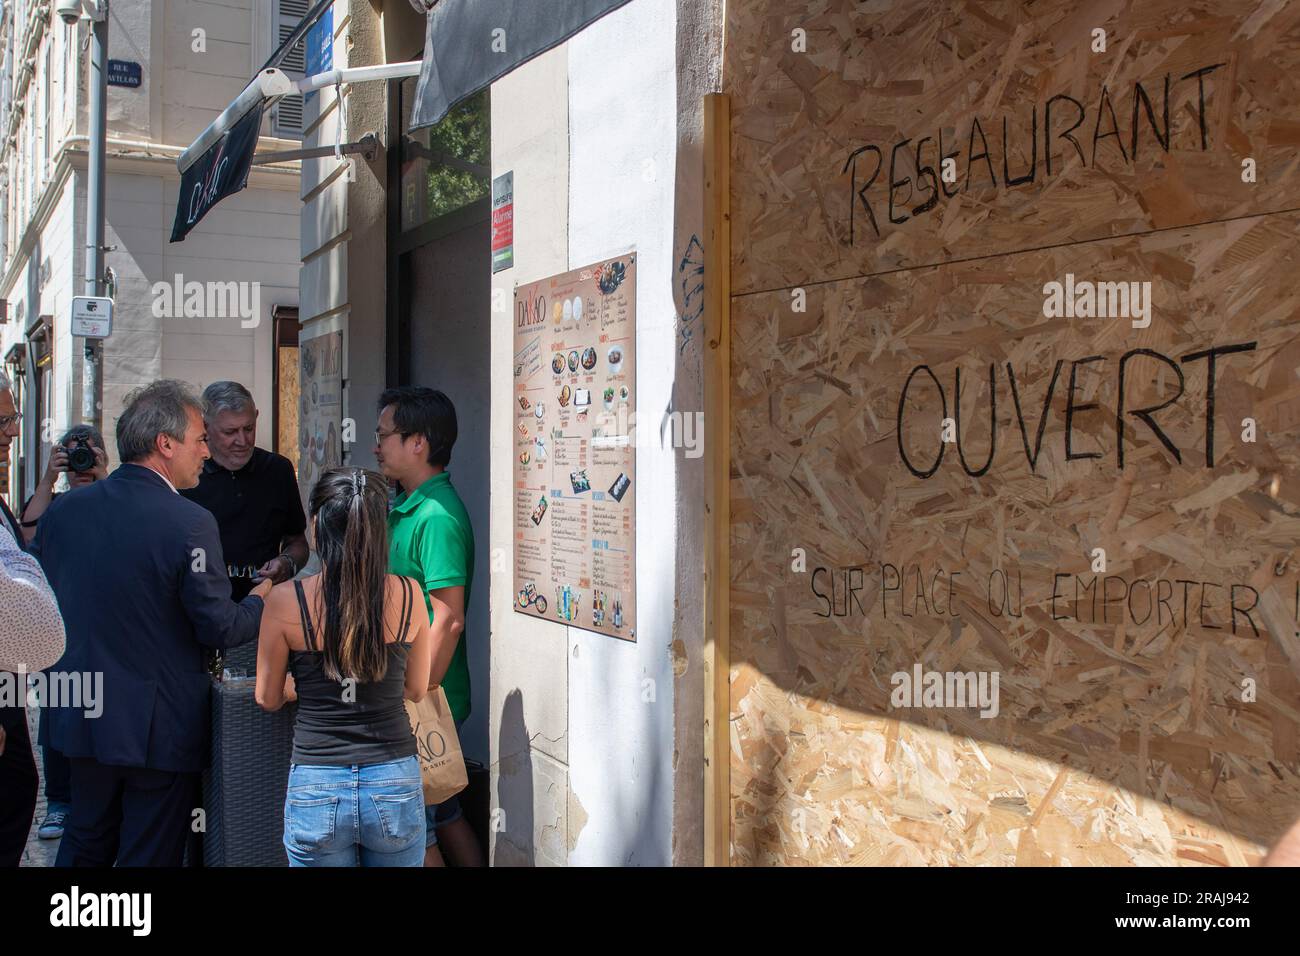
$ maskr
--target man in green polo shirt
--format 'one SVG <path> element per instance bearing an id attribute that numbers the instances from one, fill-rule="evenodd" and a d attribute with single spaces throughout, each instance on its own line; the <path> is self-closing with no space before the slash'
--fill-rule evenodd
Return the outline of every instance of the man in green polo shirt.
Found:
<path id="1" fill-rule="evenodd" d="M 454 488 L 447 468 L 458 432 L 454 406 L 442 391 L 422 387 L 404 387 L 385 390 L 380 397 L 375 456 L 384 475 L 403 489 L 389 515 L 390 572 L 422 581 L 434 642 L 429 686 L 441 683 L 458 730 L 470 713 L 470 682 L 464 637 L 465 611 L 470 599 L 474 559 L 474 536 L 466 509 Z M 434 807 L 426 807 L 427 833 L 426 866 L 445 866 L 439 843 L 459 866 L 483 866 L 481 849 L 471 827 L 463 817 L 457 796 Z"/>

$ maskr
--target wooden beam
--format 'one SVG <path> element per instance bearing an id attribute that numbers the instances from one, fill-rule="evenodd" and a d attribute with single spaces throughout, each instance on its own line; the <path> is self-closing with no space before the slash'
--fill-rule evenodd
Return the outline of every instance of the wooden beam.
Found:
<path id="1" fill-rule="evenodd" d="M 715 92 L 704 97 L 704 260 L 704 324 L 706 351 L 704 372 L 707 479 L 705 487 L 707 524 L 705 548 L 704 655 L 705 681 L 705 865 L 729 866 L 731 841 L 730 798 L 729 586 L 730 366 L 730 174 L 729 97 Z"/>

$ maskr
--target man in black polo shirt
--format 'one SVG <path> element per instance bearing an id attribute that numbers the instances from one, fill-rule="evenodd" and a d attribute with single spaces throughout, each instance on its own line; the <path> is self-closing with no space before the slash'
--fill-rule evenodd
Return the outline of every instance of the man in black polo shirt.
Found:
<path id="1" fill-rule="evenodd" d="M 210 384 L 203 393 L 210 460 L 205 461 L 198 486 L 180 493 L 211 511 L 217 522 L 234 601 L 241 601 L 259 579 L 269 578 L 274 584 L 289 580 L 306 564 L 309 554 L 305 534 L 306 521 L 292 464 L 287 458 L 254 446 L 258 411 L 248 390 L 238 382 L 222 381 Z"/>

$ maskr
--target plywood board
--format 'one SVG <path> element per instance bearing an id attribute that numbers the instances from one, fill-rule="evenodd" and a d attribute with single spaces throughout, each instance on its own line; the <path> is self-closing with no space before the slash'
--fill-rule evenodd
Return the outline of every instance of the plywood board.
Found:
<path id="1" fill-rule="evenodd" d="M 793 853 L 800 858 L 913 862 L 1241 862 L 1280 834 L 1300 813 L 1296 735 L 1300 725 L 1299 590 L 1294 555 L 1300 539 L 1300 298 L 1292 278 L 1300 266 L 1300 213 L 1022 254 L 1008 261 L 948 265 L 809 289 L 806 313 L 793 312 L 786 291 L 733 299 L 733 791 L 737 856 L 757 862 Z M 1046 318 L 1044 286 L 1068 275 L 1104 283 L 1149 276 L 1154 306 L 1146 329 L 1127 318 Z M 1000 675 L 998 712 L 892 697 L 917 670 Z M 1064 770 L 1054 809 L 1032 819 L 1042 796 Z M 1088 837 L 1113 826 L 1135 841 Z M 945 417 L 958 431 L 942 440 Z"/>
<path id="2" fill-rule="evenodd" d="M 1270 2 L 831 2 L 810 9 L 769 2 L 728 5 L 725 88 L 732 101 L 730 685 L 732 861 L 740 863 L 1241 865 L 1254 862 L 1300 813 L 1300 483 L 1300 302 L 1292 280 L 1300 264 L 1300 194 L 1293 140 L 1299 127 L 1300 6 Z M 941 154 L 953 157 L 954 182 L 942 183 Z"/>
<path id="3" fill-rule="evenodd" d="M 1300 138 L 1300 4 L 1163 0 L 928 2 L 885 0 L 794 5 L 774 0 L 729 4 L 724 88 L 733 99 L 733 221 L 743 243 L 735 248 L 733 286 L 738 293 L 793 286 L 923 264 L 1135 233 L 1300 206 L 1300 175 L 1294 147 Z M 1256 182 L 1242 182 L 1242 162 L 1254 160 Z M 944 157 L 953 160 L 953 181 L 942 181 Z M 1098 50 L 1094 30 L 1105 31 L 1105 51 Z"/>

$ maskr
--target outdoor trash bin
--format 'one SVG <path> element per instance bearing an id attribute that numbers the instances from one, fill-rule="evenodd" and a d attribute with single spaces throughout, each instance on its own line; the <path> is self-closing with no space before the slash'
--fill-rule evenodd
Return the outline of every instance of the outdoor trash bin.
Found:
<path id="1" fill-rule="evenodd" d="M 203 774 L 203 797 L 206 814 L 206 830 L 203 840 L 204 866 L 287 866 L 287 860 L 282 841 L 284 804 L 291 757 L 296 703 L 289 703 L 273 714 L 259 708 L 254 697 L 255 681 L 248 679 L 214 682 L 211 703 L 212 748 L 209 769 Z"/>

